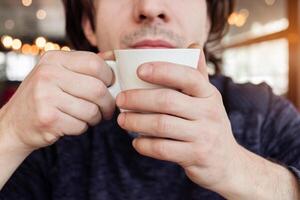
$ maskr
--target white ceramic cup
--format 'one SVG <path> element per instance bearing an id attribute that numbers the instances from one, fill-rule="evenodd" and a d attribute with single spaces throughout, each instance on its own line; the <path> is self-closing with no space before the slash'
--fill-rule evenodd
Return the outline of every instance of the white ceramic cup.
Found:
<path id="1" fill-rule="evenodd" d="M 115 83 L 108 89 L 115 98 L 119 92 L 126 90 L 137 89 L 145 89 L 162 88 L 162 86 L 152 84 L 142 81 L 137 75 L 137 70 L 140 65 L 149 62 L 154 62 L 158 61 L 167 62 L 184 65 L 190 67 L 197 68 L 198 63 L 200 54 L 200 49 L 129 49 L 125 50 L 115 50 L 114 53 L 117 61 L 105 61 L 113 70 L 115 75 Z"/>

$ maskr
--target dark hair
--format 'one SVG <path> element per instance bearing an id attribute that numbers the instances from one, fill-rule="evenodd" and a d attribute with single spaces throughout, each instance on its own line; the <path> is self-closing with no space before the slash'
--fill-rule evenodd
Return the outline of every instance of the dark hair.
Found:
<path id="1" fill-rule="evenodd" d="M 82 17 L 87 17 L 91 22 L 93 30 L 95 30 L 94 17 L 95 10 L 93 4 L 93 0 L 63 0 L 66 16 L 66 31 L 69 42 L 72 47 L 78 50 L 86 50 L 90 51 L 97 52 L 97 48 L 90 45 L 84 34 L 82 27 Z M 221 39 L 222 39 L 228 28 L 227 20 L 229 16 L 233 11 L 234 5 L 234 0 L 207 0 L 208 14 L 210 18 L 211 23 L 211 27 L 208 40 L 204 48 L 205 54 L 208 61 L 213 63 L 216 69 L 216 73 L 220 70 L 221 59 L 217 57 L 211 49 L 215 49 L 216 45 L 219 45 Z"/>

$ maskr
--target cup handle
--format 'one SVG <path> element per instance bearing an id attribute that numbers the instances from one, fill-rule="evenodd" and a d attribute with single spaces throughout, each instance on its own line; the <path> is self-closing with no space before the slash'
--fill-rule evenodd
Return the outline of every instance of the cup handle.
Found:
<path id="1" fill-rule="evenodd" d="M 109 91 L 114 98 L 118 95 L 121 90 L 120 86 L 119 81 L 117 70 L 116 63 L 115 61 L 106 61 L 106 64 L 110 67 L 111 67 L 112 70 L 114 74 L 114 83 L 110 86 L 108 88 Z"/>

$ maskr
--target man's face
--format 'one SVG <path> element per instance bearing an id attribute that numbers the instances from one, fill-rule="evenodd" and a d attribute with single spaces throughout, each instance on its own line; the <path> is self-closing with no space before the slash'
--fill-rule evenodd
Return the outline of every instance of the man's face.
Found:
<path id="1" fill-rule="evenodd" d="M 97 0 L 95 4 L 96 12 L 96 17 L 95 21 L 96 25 L 95 37 L 98 48 L 103 51 L 117 49 L 140 48 L 186 48 L 191 44 L 196 42 L 203 46 L 207 38 L 210 25 L 207 13 L 207 7 L 206 0 Z"/>

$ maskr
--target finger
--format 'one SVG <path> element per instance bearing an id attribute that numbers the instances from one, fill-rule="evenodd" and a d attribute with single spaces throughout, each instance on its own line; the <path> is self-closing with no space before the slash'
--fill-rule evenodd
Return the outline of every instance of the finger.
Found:
<path id="1" fill-rule="evenodd" d="M 77 98 L 62 91 L 58 93 L 58 96 L 55 104 L 58 109 L 69 115 L 70 115 L 75 118 L 85 122 L 92 126 L 97 124 L 101 119 L 101 113 L 98 106 L 97 105 L 85 100 L 81 99 L 82 98 Z"/>
<path id="2" fill-rule="evenodd" d="M 119 108 L 129 110 L 133 110 L 137 112 L 161 113 L 180 117 L 185 119 L 194 120 L 198 119 L 200 113 L 198 107 L 198 99 L 183 94 L 177 91 L 170 89 L 153 89 L 149 90 L 129 90 L 119 93 L 116 99 L 116 103 Z"/>
<path id="3" fill-rule="evenodd" d="M 201 50 L 200 56 L 197 68 L 206 80 L 209 81 L 209 79 L 207 67 L 205 55 L 203 50 Z"/>
<path id="4" fill-rule="evenodd" d="M 204 97 L 202 98 L 208 97 L 213 93 L 213 87 L 207 80 L 200 72 L 199 70 L 189 67 L 172 63 L 164 62 L 152 62 L 150 63 L 146 63 L 142 65 L 138 69 L 138 76 L 143 80 L 147 82 L 172 88 L 179 90 L 188 95 L 196 97 Z"/>
<path id="5" fill-rule="evenodd" d="M 66 70 L 64 70 L 58 77 L 58 85 L 61 89 L 63 91 L 75 97 L 83 99 L 95 104 L 99 106 L 101 112 L 104 119 L 110 119 L 114 113 L 115 107 L 115 101 L 114 99 L 103 82 L 97 79 L 90 76 L 85 75 Z"/>
<path id="6" fill-rule="evenodd" d="M 79 51 L 63 52 L 65 51 L 53 51 L 46 53 L 41 59 L 40 63 L 54 64 L 65 67 L 67 69 L 77 73 L 88 75 L 103 81 L 104 82 L 106 86 L 108 86 L 112 84 L 113 76 L 113 74 L 110 68 L 105 62 L 105 61 L 96 54 L 91 52 Z"/>
<path id="7" fill-rule="evenodd" d="M 179 165 L 186 166 L 188 162 L 189 164 L 191 161 L 192 155 L 191 155 L 193 151 L 191 143 L 184 142 L 165 139 L 155 138 L 141 137 L 134 140 L 133 143 L 134 148 L 141 154 L 150 157 L 157 159 L 162 160 L 178 163 Z"/>
<path id="8" fill-rule="evenodd" d="M 59 116 L 55 126 L 61 133 L 61 135 L 79 135 L 83 133 L 88 129 L 88 125 L 84 122 L 69 115 L 63 112 L 59 112 Z"/>
<path id="9" fill-rule="evenodd" d="M 187 141 L 194 141 L 196 137 L 195 133 L 197 132 L 195 122 L 190 121 L 175 117 L 167 115 L 155 114 L 148 114 L 128 113 L 124 112 L 119 115 L 118 120 L 118 124 L 124 129 L 132 132 L 136 132 L 140 133 L 145 136 L 165 138 L 169 138 L 174 140 Z"/>
<path id="10" fill-rule="evenodd" d="M 203 49 L 199 43 L 193 43 L 187 48 L 197 49 L 201 49 L 200 57 L 199 60 L 197 68 L 206 79 L 209 80 L 208 75 L 207 67 L 206 62 L 205 55 Z"/>
<path id="11" fill-rule="evenodd" d="M 107 51 L 105 52 L 99 52 L 98 55 L 104 60 L 115 60 L 115 56 L 113 51 Z"/>

